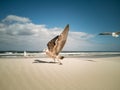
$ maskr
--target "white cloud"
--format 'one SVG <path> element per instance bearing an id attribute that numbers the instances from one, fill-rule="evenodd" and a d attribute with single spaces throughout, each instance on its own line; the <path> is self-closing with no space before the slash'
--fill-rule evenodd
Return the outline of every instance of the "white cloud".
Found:
<path id="1" fill-rule="evenodd" d="M 42 50 L 47 47 L 46 45 L 49 40 L 53 38 L 57 35 L 61 33 L 61 31 L 65 28 L 52 27 L 54 28 L 47 28 L 46 25 L 40 25 L 32 23 L 30 19 L 29 18 L 21 17 L 13 15 L 10 15 L 5 18 L 5 20 L 4 18 L 0 24 L 0 43 L 3 43 L 0 46 L 0 50 L 4 49 L 8 50 L 12 49 L 10 50 Z M 88 40 L 93 37 L 94 37 L 93 35 L 83 32 L 71 32 L 70 30 L 69 35 L 69 36 L 66 44 L 64 50 L 82 50 L 88 48 L 88 46 L 92 46 L 92 45 Z"/>
<path id="2" fill-rule="evenodd" d="M 72 37 L 70 38 L 73 38 L 77 40 L 86 40 L 95 36 L 91 35 L 93 34 L 89 34 L 84 32 L 71 32 L 68 34 Z"/>
<path id="3" fill-rule="evenodd" d="M 8 15 L 4 20 L 3 18 L 2 22 L 15 22 L 13 21 L 23 23 L 32 22 L 28 19 L 30 18 L 21 17 L 14 15 Z"/>

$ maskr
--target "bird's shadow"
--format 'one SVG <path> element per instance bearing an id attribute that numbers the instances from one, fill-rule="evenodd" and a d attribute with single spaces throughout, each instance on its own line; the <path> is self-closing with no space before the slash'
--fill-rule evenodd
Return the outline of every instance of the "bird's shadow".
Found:
<path id="1" fill-rule="evenodd" d="M 56 64 L 58 62 L 46 61 L 40 60 L 36 59 L 36 61 L 35 59 L 33 63 L 45 63 L 52 64 Z"/>

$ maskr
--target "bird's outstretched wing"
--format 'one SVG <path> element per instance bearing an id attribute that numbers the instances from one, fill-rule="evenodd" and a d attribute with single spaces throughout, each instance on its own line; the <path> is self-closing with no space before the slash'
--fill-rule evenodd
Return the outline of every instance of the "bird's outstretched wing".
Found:
<path id="1" fill-rule="evenodd" d="M 99 33 L 99 35 L 112 35 L 112 33 L 110 32 L 102 32 L 104 33 Z"/>
<path id="2" fill-rule="evenodd" d="M 59 53 L 63 48 L 66 42 L 68 34 L 69 29 L 69 25 L 67 25 L 62 33 L 51 40 L 49 41 L 47 45 L 50 52 L 56 55 L 60 54 Z"/>

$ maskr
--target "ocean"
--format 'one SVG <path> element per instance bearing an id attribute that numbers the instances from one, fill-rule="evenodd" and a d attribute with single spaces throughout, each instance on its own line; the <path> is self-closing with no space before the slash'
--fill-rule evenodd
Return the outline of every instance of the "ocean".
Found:
<path id="1" fill-rule="evenodd" d="M 80 57 L 85 58 L 87 57 L 90 58 L 96 57 L 95 58 L 99 57 L 97 58 L 104 57 L 115 57 L 120 56 L 120 51 L 63 51 L 59 54 L 62 55 L 66 58 L 82 58 Z M 44 53 L 46 52 L 40 51 L 0 51 L 0 58 L 4 58 L 2 57 L 6 58 L 9 58 L 14 57 L 12 58 L 19 57 L 34 57 L 41 58 L 45 58 L 48 56 Z"/>

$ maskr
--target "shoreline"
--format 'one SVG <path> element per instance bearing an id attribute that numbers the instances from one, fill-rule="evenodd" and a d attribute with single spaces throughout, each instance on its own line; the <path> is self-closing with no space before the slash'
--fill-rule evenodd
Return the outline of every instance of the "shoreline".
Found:
<path id="1" fill-rule="evenodd" d="M 107 52 L 95 51 L 70 51 L 72 52 L 68 51 L 70 52 L 62 52 L 59 54 L 67 58 L 77 58 L 81 57 L 79 58 L 84 57 L 89 57 L 87 58 L 96 57 L 107 57 L 120 56 L 120 52 L 116 51 L 112 52 L 109 52 L 105 51 Z M 8 52 L 0 53 L 0 58 L 5 57 L 11 58 L 12 57 L 27 57 L 36 58 L 34 57 L 41 58 L 47 58 L 47 55 L 43 52 L 25 52 L 27 51 L 21 52 L 17 52 L 13 51 L 15 52 Z"/>
<path id="2" fill-rule="evenodd" d="M 97 55 L 93 56 L 95 55 L 91 56 L 83 56 L 77 55 L 79 56 L 73 55 L 69 55 L 65 56 L 67 55 L 61 55 L 65 57 L 63 58 L 109 58 L 116 57 L 120 57 L 119 55 L 106 55 L 108 56 L 104 55 Z M 50 58 L 46 55 L 42 55 L 44 56 L 0 56 L 0 58 Z"/>

